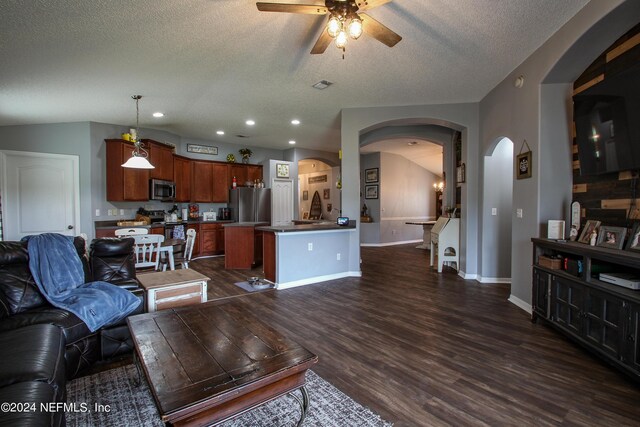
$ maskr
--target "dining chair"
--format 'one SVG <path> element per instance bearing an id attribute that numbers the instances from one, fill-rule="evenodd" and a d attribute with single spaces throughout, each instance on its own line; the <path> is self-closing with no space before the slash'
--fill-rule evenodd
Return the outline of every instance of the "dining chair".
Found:
<path id="1" fill-rule="evenodd" d="M 196 237 L 196 231 L 193 229 L 188 229 L 186 233 L 186 241 L 182 255 L 177 257 L 176 260 L 179 261 L 184 269 L 189 269 L 188 264 L 191 259 Z"/>
<path id="2" fill-rule="evenodd" d="M 169 242 L 176 242 L 174 245 L 169 247 L 165 245 L 161 246 L 161 251 L 168 250 L 166 254 L 163 253 L 160 262 L 162 265 L 162 271 L 166 271 L 167 263 L 171 269 L 175 269 L 175 263 L 179 262 L 183 269 L 188 269 L 188 263 L 191 259 L 192 254 L 195 243 L 196 231 L 192 229 L 188 229 L 186 235 L 186 240 L 170 239 Z M 174 250 L 180 248 L 179 250 Z"/>
<path id="3" fill-rule="evenodd" d="M 160 246 L 164 240 L 164 236 L 156 234 L 147 234 L 145 235 L 133 235 L 130 237 L 134 238 L 134 251 L 136 259 L 135 267 L 138 268 L 152 267 L 157 270 L 159 265 Z"/>
<path id="4" fill-rule="evenodd" d="M 144 235 L 149 234 L 149 229 L 145 228 L 121 228 L 123 229 L 119 229 L 115 230 L 115 236 L 118 237 L 129 236 L 140 235 Z"/>

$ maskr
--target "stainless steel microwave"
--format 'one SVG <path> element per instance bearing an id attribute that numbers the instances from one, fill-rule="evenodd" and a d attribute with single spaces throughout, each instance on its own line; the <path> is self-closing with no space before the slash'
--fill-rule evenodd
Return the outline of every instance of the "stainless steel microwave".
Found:
<path id="1" fill-rule="evenodd" d="M 174 182 L 155 179 L 150 179 L 150 194 L 149 199 L 151 200 L 167 202 L 174 201 L 176 194 L 176 188 Z"/>

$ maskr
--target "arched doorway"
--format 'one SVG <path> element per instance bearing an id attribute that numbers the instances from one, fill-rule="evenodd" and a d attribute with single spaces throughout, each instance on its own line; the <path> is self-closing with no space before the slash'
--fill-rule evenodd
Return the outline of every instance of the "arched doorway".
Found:
<path id="1" fill-rule="evenodd" d="M 320 218 L 316 219 L 334 222 L 340 216 L 341 206 L 341 198 L 340 189 L 341 185 L 340 166 L 332 165 L 325 161 L 319 159 L 309 158 L 298 161 L 298 218 L 301 220 L 311 220 L 312 202 L 315 193 L 318 193 L 321 206 Z"/>
<path id="2" fill-rule="evenodd" d="M 482 282 L 495 282 L 511 283 L 511 253 L 513 197 L 513 142 L 508 138 L 497 138 L 484 157 L 482 227 L 480 227 L 482 247 L 479 256 L 480 275 L 478 279 Z"/>

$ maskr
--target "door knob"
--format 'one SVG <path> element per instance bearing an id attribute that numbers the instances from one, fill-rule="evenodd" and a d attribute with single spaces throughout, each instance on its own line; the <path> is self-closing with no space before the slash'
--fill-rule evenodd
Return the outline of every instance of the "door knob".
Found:
<path id="1" fill-rule="evenodd" d="M 68 228 L 70 230 L 74 228 L 72 225 L 68 225 L 67 229 Z"/>

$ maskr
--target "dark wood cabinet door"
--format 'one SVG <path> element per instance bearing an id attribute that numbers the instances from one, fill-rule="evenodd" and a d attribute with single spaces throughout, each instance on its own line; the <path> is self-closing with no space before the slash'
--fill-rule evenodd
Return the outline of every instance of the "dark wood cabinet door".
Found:
<path id="1" fill-rule="evenodd" d="M 143 169 L 134 169 L 121 167 L 123 177 L 122 181 L 123 185 L 123 201 L 149 201 L 149 170 Z M 130 156 L 131 158 L 132 147 L 127 144 L 123 144 L 122 149 L 122 154 L 123 164 Z"/>
<path id="2" fill-rule="evenodd" d="M 191 199 L 191 163 L 190 159 L 174 156 L 173 159 L 174 168 L 173 166 L 174 174 L 173 179 L 176 185 L 176 195 L 175 202 L 189 202 Z"/>
<path id="3" fill-rule="evenodd" d="M 149 161 L 155 168 L 150 170 L 150 178 L 171 181 L 172 181 L 174 177 L 173 148 L 148 140 L 142 140 L 149 152 Z"/>
<path id="4" fill-rule="evenodd" d="M 191 202 L 199 202 L 210 203 L 213 199 L 213 170 L 212 163 L 201 161 L 192 161 L 191 186 Z"/>
<path id="5" fill-rule="evenodd" d="M 200 227 L 202 239 L 201 240 L 201 255 L 212 255 L 224 253 L 224 229 L 222 225 L 217 223 L 209 224 L 203 223 Z"/>
<path id="6" fill-rule="evenodd" d="M 253 182 L 257 180 L 261 182 L 263 179 L 263 167 L 260 165 L 248 165 L 246 166 L 247 170 L 247 177 L 248 181 Z"/>
<path id="7" fill-rule="evenodd" d="M 549 302 L 550 296 L 550 291 L 551 275 L 544 271 L 534 268 L 533 271 L 533 284 L 532 299 L 533 305 L 532 310 L 533 312 L 532 317 L 534 321 L 537 315 L 548 320 L 550 313 L 550 306 Z"/>
<path id="8" fill-rule="evenodd" d="M 229 192 L 230 184 L 228 180 L 228 165 L 220 163 L 216 163 L 211 167 L 213 168 L 212 175 L 212 202 L 219 203 L 227 203 L 229 199 Z"/>
<path id="9" fill-rule="evenodd" d="M 234 176 L 237 182 L 237 186 L 245 186 L 248 180 L 248 170 L 246 166 L 241 164 L 230 164 L 229 169 L 228 182 L 231 183 Z"/>
<path id="10" fill-rule="evenodd" d="M 216 254 L 224 254 L 225 248 L 225 235 L 224 228 L 223 226 L 219 226 L 219 227 L 216 231 Z"/>
<path id="11" fill-rule="evenodd" d="M 583 321 L 582 317 L 584 300 L 584 285 L 565 278 L 554 276 L 552 278 L 552 317 L 558 325 L 576 334 L 581 334 Z"/>
<path id="12" fill-rule="evenodd" d="M 631 304 L 629 307 L 629 321 L 625 335 L 626 357 L 625 355 L 626 362 L 631 368 L 640 374 L 640 304 Z"/>
<path id="13" fill-rule="evenodd" d="M 610 294 L 593 289 L 587 289 L 584 301 L 583 315 L 584 317 L 584 324 L 583 335 L 585 339 L 602 350 L 617 358 L 621 357 L 624 337 L 623 326 L 625 321 L 623 301 Z"/>

